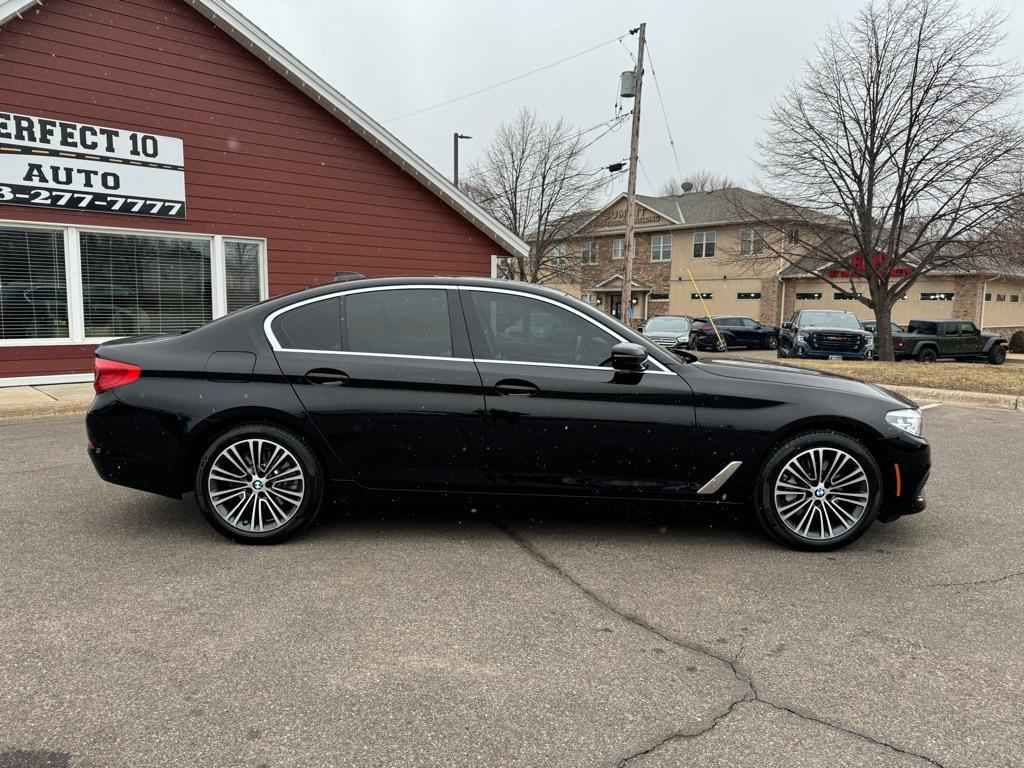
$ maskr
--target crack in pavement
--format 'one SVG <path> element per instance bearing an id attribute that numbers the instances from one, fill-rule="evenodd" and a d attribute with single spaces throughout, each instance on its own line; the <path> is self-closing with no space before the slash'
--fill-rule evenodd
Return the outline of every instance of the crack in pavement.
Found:
<path id="1" fill-rule="evenodd" d="M 916 758 L 939 768 L 947 768 L 943 763 L 926 755 L 908 750 L 891 743 L 824 719 L 808 711 L 804 711 L 764 698 L 757 689 L 751 674 L 739 661 L 745 644 L 745 636 L 735 657 L 730 657 L 717 653 L 713 649 L 677 636 L 648 622 L 636 614 L 620 608 L 598 593 L 581 582 L 574 576 L 541 552 L 529 539 L 501 521 L 492 520 L 493 524 L 531 557 L 588 597 L 595 604 L 607 611 L 676 647 L 706 656 L 727 666 L 735 678 L 746 690 L 713 716 L 709 724 L 693 731 L 676 731 L 661 737 L 642 749 L 624 756 L 612 764 L 618 768 L 622 768 L 634 760 L 652 753 L 666 744 L 679 739 L 695 739 L 707 734 L 731 715 L 740 704 L 747 702 L 757 702 L 809 722 L 814 723 L 888 749 L 898 754 Z"/>
<path id="2" fill-rule="evenodd" d="M 1024 571 L 1015 571 L 1002 576 L 971 581 L 956 581 L 926 584 L 927 587 L 946 587 L 969 586 L 978 586 L 989 585 L 1003 582 L 1013 578 L 1024 577 Z"/>

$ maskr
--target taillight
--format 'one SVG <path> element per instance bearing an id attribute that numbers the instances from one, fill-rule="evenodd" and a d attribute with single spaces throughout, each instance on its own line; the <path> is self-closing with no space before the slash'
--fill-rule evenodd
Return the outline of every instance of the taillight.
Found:
<path id="1" fill-rule="evenodd" d="M 134 382 L 141 376 L 142 369 L 136 365 L 97 357 L 94 364 L 94 391 L 99 393 Z"/>

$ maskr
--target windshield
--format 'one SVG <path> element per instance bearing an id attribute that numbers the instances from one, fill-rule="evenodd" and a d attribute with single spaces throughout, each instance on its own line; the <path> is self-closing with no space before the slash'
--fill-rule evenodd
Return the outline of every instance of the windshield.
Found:
<path id="1" fill-rule="evenodd" d="M 652 319 L 645 325 L 644 331 L 651 332 L 687 333 L 689 329 L 689 322 L 686 318 L 670 317 L 657 317 Z"/>
<path id="2" fill-rule="evenodd" d="M 843 312 L 817 311 L 803 311 L 798 322 L 801 328 L 836 328 L 861 330 L 860 323 L 854 315 Z"/>

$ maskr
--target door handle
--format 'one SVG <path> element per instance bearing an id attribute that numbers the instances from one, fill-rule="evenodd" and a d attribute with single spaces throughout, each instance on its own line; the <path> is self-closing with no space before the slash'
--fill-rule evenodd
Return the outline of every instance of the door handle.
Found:
<path id="1" fill-rule="evenodd" d="M 495 390 L 501 395 L 515 397 L 529 397 L 538 393 L 539 389 L 536 385 L 520 380 L 503 380 L 495 383 Z"/>
<path id="2" fill-rule="evenodd" d="M 343 372 L 335 369 L 323 368 L 319 368 L 308 371 L 305 376 L 306 380 L 313 384 L 319 385 L 338 386 L 345 384 L 349 380 L 349 376 Z"/>

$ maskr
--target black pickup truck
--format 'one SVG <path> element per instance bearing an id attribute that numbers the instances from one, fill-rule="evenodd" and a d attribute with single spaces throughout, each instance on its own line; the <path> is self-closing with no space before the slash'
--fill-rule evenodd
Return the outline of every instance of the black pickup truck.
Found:
<path id="1" fill-rule="evenodd" d="M 897 360 L 911 359 L 926 363 L 935 362 L 938 358 L 969 359 L 984 359 L 997 366 L 1005 361 L 1007 352 L 1007 340 L 997 335 L 982 333 L 973 322 L 956 320 L 910 320 L 906 332 L 893 334 L 894 352 Z"/>

